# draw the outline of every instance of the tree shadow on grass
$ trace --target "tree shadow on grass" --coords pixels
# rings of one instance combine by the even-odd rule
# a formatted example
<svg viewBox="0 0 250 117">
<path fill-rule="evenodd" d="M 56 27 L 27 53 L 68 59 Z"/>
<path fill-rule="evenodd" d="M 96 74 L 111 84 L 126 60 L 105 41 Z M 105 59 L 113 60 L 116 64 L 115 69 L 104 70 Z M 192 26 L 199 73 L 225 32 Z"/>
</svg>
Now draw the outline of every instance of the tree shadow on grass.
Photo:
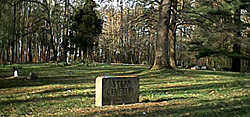
<svg viewBox="0 0 250 117">
<path fill-rule="evenodd" d="M 182 78 L 186 76 L 191 76 L 195 78 L 199 78 L 199 76 L 207 75 L 210 76 L 208 75 L 214 76 L 212 75 L 219 76 L 239 78 L 246 78 L 250 79 L 250 74 L 244 73 L 235 72 L 219 71 L 203 70 L 183 70 L 173 71 L 164 69 L 162 70 L 153 70 L 145 71 L 147 72 L 141 74 L 140 76 L 142 79 L 146 79 L 154 77 L 161 78 L 175 77 L 184 76 L 179 78 L 184 79 Z"/>
<path fill-rule="evenodd" d="M 246 77 L 250 78 L 249 75 L 250 74 L 235 72 L 220 71 L 203 70 L 196 70 L 198 71 L 193 70 L 189 70 L 188 72 L 187 70 L 187 74 L 200 75 L 217 75 L 229 77 L 242 78 L 242 77 L 246 78 Z"/>
<path fill-rule="evenodd" d="M 136 70 L 132 70 L 122 73 L 115 73 L 120 71 L 121 70 L 117 70 L 116 72 L 110 74 L 115 75 L 134 75 L 142 72 L 146 70 L 142 69 L 143 70 L 140 69 Z M 125 71 L 125 70 L 124 69 L 124 71 Z"/>
<path fill-rule="evenodd" d="M 155 102 L 161 102 L 175 100 L 186 99 L 197 98 L 195 97 L 176 97 L 174 98 L 162 98 L 155 100 L 153 100 L 145 99 L 140 102 L 141 103 Z"/>
<path fill-rule="evenodd" d="M 82 97 L 92 98 L 96 95 L 94 94 L 87 93 L 85 94 L 81 94 L 67 95 L 63 95 L 52 97 L 39 97 L 31 98 L 33 97 L 26 99 L 20 100 L 16 100 L 0 101 L 0 105 L 4 105 L 6 106 L 12 104 L 16 104 L 25 103 L 34 102 L 34 103 L 46 101 L 59 100 L 64 100 L 70 98 L 77 98 L 75 97 L 84 98 Z"/>
<path fill-rule="evenodd" d="M 100 107 L 102 108 L 99 112 L 98 110 L 87 114 L 84 114 L 84 116 L 94 116 L 98 115 L 107 117 L 110 116 L 130 116 L 132 117 L 137 116 L 142 117 L 140 116 L 145 116 L 147 115 L 143 114 L 144 112 L 149 113 L 146 111 L 153 109 L 151 110 L 156 110 L 158 108 L 166 108 L 158 103 L 164 103 L 168 101 L 175 100 L 187 100 L 192 98 L 194 97 L 177 97 L 175 98 L 163 98 L 155 100 L 142 100 L 140 103 L 134 104 L 130 106 L 125 106 L 125 108 L 121 106 L 122 105 L 113 108 L 107 109 L 104 108 L 109 108 L 108 106 L 104 107 Z M 157 116 L 161 115 L 161 113 L 157 113 L 156 115 L 152 116 L 152 115 L 149 117 L 154 117 L 157 115 Z"/>
<path fill-rule="evenodd" d="M 34 80 L 18 79 L 8 79 L 0 78 L 1 85 L 0 86 L 1 89 L 6 88 L 22 87 L 29 86 L 38 86 L 56 84 L 69 84 L 90 83 L 94 83 L 97 76 L 102 76 L 106 74 L 117 75 L 133 75 L 141 72 L 144 71 L 144 68 L 138 67 L 131 67 L 131 69 L 129 69 L 124 66 L 113 66 L 115 67 L 110 66 L 107 68 L 102 68 L 102 66 L 94 67 L 80 67 L 76 68 L 73 66 L 68 67 L 66 66 L 48 66 L 44 65 L 46 66 L 39 66 L 42 68 L 36 68 L 30 69 L 26 66 L 27 68 L 23 69 L 23 72 L 26 72 L 24 73 L 19 73 L 24 76 L 28 75 L 29 71 L 33 70 L 35 74 L 36 72 L 38 76 L 38 79 Z M 13 74 L 9 67 L 8 69 L 8 73 L 2 74 L 4 75 L 9 74 Z M 98 69 L 99 70 L 106 70 L 106 69 L 110 70 L 108 72 L 104 71 L 98 72 Z M 86 70 L 84 71 L 80 72 L 82 71 L 80 70 Z M 97 72 L 98 73 L 94 73 L 94 72 Z M 89 71 L 90 71 L 90 72 L 86 72 Z M 92 70 L 93 72 L 91 73 Z"/>
<path fill-rule="evenodd" d="M 186 110 L 194 110 L 194 114 L 192 115 L 198 116 L 202 115 L 207 116 L 237 116 L 244 116 L 248 115 L 249 117 L 250 111 L 250 100 L 249 95 L 244 96 L 236 97 L 235 97 L 231 99 L 226 99 L 208 100 L 202 100 L 197 103 L 203 104 L 199 106 L 189 107 L 185 107 Z M 234 101 L 231 101 L 232 100 Z"/>
<path fill-rule="evenodd" d="M 122 107 L 118 109 L 114 109 L 97 111 L 90 113 L 84 115 L 87 116 L 92 116 L 96 115 L 109 116 L 117 116 L 138 117 L 145 116 L 149 117 L 166 116 L 197 116 L 202 117 L 207 116 L 211 117 L 226 116 L 249 116 L 250 112 L 250 100 L 249 95 L 244 97 L 239 97 L 243 99 L 239 100 L 236 100 L 230 101 L 226 99 L 224 100 L 211 100 L 210 103 L 203 103 L 202 100 L 194 103 L 184 103 L 190 99 L 179 100 L 180 102 L 176 104 L 171 102 L 149 103 L 145 105 L 140 104 L 131 106 L 131 107 Z"/>
<path fill-rule="evenodd" d="M 55 84 L 69 84 L 67 85 L 74 84 L 89 83 L 93 83 L 95 82 L 95 78 L 91 77 L 87 78 L 86 77 L 72 76 L 56 77 L 57 76 L 53 77 L 46 77 L 40 78 L 33 80 L 21 79 L 15 78 L 17 79 L 0 79 L 1 85 L 0 84 L 0 89 L 9 88 L 19 87 L 32 86 L 39 86 Z"/>
<path fill-rule="evenodd" d="M 53 94 L 59 92 L 69 91 L 74 90 L 80 90 L 89 89 L 93 89 L 96 87 L 81 87 L 79 88 L 59 88 L 55 89 L 47 90 L 42 91 L 33 93 L 34 94 L 40 94 L 53 93 Z"/>
<path fill-rule="evenodd" d="M 229 88 L 240 87 L 244 87 L 246 85 L 250 84 L 250 81 L 240 81 L 237 80 L 233 81 L 229 81 L 221 83 L 211 83 L 203 84 L 187 85 L 183 85 L 171 86 L 167 87 L 169 86 L 161 87 L 156 89 L 150 90 L 151 89 L 144 91 L 139 92 L 143 94 L 147 93 L 145 94 L 154 93 L 158 93 L 175 92 L 182 92 L 194 90 L 196 91 L 204 89 L 215 90 L 221 88 Z"/>
</svg>

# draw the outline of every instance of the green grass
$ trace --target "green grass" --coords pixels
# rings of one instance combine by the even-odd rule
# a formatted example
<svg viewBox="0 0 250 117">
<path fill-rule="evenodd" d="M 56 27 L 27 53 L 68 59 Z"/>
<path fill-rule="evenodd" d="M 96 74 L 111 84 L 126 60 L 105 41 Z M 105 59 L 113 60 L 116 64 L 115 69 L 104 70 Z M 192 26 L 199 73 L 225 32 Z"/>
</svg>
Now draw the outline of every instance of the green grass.
<svg viewBox="0 0 250 117">
<path fill-rule="evenodd" d="M 148 70 L 149 66 L 131 65 L 113 65 L 99 64 L 96 66 L 89 67 L 83 66 L 63 66 L 62 64 L 56 65 L 51 63 L 49 64 L 29 64 L 15 65 L 18 66 L 23 66 L 20 75 L 25 76 L 30 72 L 34 72 L 38 74 L 39 78 L 35 80 L 17 79 L 5 79 L 13 74 L 12 67 L 14 66 L 0 66 L 0 117 L 3 116 L 250 116 L 250 74 L 242 73 L 225 72 L 215 71 L 196 71 L 180 69 L 176 72 L 169 70 Z M 138 74 L 140 79 L 140 103 L 136 104 L 126 105 L 95 107 L 95 77 L 103 75 L 131 75 L 133 74 Z"/>
</svg>

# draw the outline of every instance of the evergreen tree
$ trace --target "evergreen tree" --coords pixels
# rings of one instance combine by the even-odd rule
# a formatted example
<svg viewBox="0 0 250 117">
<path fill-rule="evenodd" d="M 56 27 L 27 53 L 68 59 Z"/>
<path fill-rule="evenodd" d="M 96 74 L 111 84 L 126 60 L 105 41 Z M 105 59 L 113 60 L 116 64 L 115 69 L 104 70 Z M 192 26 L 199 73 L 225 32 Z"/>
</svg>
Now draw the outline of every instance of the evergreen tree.
<svg viewBox="0 0 250 117">
<path fill-rule="evenodd" d="M 72 41 L 72 43 L 76 44 L 77 47 L 79 47 L 84 50 L 85 55 L 87 51 L 88 50 L 92 50 L 95 44 L 97 44 L 98 40 L 97 40 L 99 35 L 102 33 L 102 23 L 103 23 L 102 19 L 98 18 L 98 12 L 95 10 L 96 4 L 93 0 L 86 0 L 86 3 L 85 3 L 83 8 L 79 7 L 78 9 L 77 7 L 76 13 L 73 17 L 72 21 L 73 21 L 72 27 L 71 28 L 70 37 Z"/>
<path fill-rule="evenodd" d="M 246 29 L 248 24 L 241 20 L 241 15 L 242 17 L 241 11 L 249 7 L 249 2 L 237 0 L 227 1 L 228 0 L 216 1 L 204 0 L 200 0 L 195 3 L 190 5 L 191 9 L 187 17 L 189 17 L 187 22 L 195 22 L 195 24 L 192 28 L 196 29 L 192 34 L 194 38 L 190 43 L 191 51 L 196 51 L 199 53 L 195 56 L 198 58 L 209 56 L 225 56 L 232 59 L 232 66 L 231 71 L 239 72 L 241 68 L 240 65 L 241 65 L 240 60 L 245 59 L 249 60 L 249 57 L 247 57 L 243 54 L 241 46 L 244 45 L 243 41 L 249 39 L 242 36 L 242 32 Z"/>
</svg>

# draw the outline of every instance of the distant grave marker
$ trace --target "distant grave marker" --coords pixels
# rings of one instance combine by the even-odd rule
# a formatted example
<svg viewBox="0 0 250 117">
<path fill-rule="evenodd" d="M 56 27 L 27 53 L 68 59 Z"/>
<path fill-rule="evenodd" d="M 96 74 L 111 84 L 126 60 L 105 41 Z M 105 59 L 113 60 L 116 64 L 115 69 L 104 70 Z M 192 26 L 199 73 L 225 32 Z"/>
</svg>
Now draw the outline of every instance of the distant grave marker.
<svg viewBox="0 0 250 117">
<path fill-rule="evenodd" d="M 18 78 L 18 71 L 16 70 L 14 70 L 14 77 L 17 78 Z"/>
<path fill-rule="evenodd" d="M 38 77 L 36 73 L 30 72 L 28 76 L 27 77 L 28 81 L 29 80 L 37 79 Z"/>
<path fill-rule="evenodd" d="M 139 101 L 139 78 L 136 76 L 104 76 L 102 77 L 97 77 L 96 80 L 96 97 L 95 101 L 96 106 L 110 105 L 127 104 L 134 103 L 138 103 Z"/>
<path fill-rule="evenodd" d="M 19 76 L 19 70 L 23 69 L 21 68 L 23 67 L 13 67 L 13 72 L 14 78 L 18 78 Z"/>
</svg>

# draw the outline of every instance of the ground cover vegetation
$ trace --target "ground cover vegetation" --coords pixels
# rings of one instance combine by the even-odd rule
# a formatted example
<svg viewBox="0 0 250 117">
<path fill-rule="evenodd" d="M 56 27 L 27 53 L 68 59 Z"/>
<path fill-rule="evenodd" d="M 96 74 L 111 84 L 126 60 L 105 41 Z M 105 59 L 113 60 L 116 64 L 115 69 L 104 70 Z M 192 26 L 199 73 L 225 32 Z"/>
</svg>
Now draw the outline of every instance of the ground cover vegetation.
<svg viewBox="0 0 250 117">
<path fill-rule="evenodd" d="M 139 65 L 118 64 L 114 65 L 98 64 L 89 67 L 80 65 L 68 66 L 64 66 L 63 64 L 46 63 L 42 64 L 30 64 L 14 65 L 17 66 L 22 66 L 20 73 L 21 76 L 25 76 L 30 72 L 34 72 L 38 74 L 38 79 L 30 80 L 19 78 L 9 79 L 9 76 L 13 76 L 13 66 L 0 66 L 0 115 L 3 116 L 248 116 L 250 113 L 250 89 L 250 75 L 245 73 L 240 73 L 220 71 L 200 70 L 193 70 L 179 69 L 178 71 L 168 70 L 148 70 L 149 66 Z M 113 106 L 95 107 L 95 77 L 103 75 L 133 75 L 138 74 L 140 81 L 140 103 L 136 104 L 123 105 Z"/>
</svg>

